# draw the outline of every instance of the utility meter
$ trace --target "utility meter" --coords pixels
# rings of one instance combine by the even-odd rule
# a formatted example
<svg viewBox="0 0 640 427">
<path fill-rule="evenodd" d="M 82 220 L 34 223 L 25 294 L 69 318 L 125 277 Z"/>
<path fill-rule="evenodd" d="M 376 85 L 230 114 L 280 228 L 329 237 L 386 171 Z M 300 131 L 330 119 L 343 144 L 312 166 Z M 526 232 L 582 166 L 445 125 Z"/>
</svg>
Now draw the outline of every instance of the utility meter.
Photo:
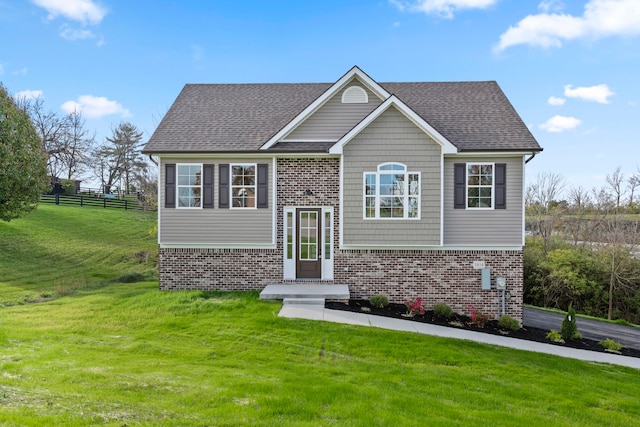
<svg viewBox="0 0 640 427">
<path fill-rule="evenodd" d="M 506 287 L 506 278 L 497 278 L 496 281 L 496 285 L 497 289 L 505 289 Z"/>
</svg>

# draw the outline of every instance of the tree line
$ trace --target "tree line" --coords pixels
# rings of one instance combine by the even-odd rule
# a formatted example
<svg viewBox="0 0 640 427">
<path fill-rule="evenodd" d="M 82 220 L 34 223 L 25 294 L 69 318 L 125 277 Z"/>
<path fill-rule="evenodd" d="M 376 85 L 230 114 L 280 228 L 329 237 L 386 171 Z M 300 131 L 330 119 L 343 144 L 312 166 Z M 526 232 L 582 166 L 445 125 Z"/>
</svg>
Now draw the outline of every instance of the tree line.
<svg viewBox="0 0 640 427">
<path fill-rule="evenodd" d="M 44 101 L 40 98 L 31 99 L 21 98 L 15 99 L 17 107 L 27 113 L 37 133 L 42 149 L 46 156 L 48 175 L 54 181 L 62 179 L 71 180 L 93 179 L 100 183 L 102 193 L 110 193 L 116 190 L 128 193 L 135 191 L 156 193 L 152 187 L 155 182 L 151 173 L 151 163 L 141 154 L 143 133 L 133 124 L 125 121 L 112 128 L 112 135 L 107 137 L 100 143 L 96 141 L 95 133 L 86 128 L 86 122 L 81 111 L 73 111 L 65 115 L 61 115 L 54 111 L 45 109 Z"/>
<path fill-rule="evenodd" d="M 539 174 L 526 190 L 525 201 L 527 238 L 524 254 L 524 269 L 525 303 L 566 310 L 570 303 L 580 312 L 610 319 L 621 319 L 640 324 L 640 189 L 640 169 L 627 175 L 618 168 L 607 176 L 604 186 L 587 189 L 580 186 L 567 186 L 565 180 L 561 175 L 553 173 Z"/>
</svg>

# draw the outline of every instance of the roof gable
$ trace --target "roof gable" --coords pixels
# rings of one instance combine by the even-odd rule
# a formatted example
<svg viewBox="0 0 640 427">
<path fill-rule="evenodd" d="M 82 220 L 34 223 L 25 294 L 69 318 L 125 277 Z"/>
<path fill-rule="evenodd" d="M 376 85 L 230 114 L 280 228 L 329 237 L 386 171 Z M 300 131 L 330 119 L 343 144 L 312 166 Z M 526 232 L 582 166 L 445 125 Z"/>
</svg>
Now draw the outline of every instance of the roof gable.
<svg viewBox="0 0 640 427">
<path fill-rule="evenodd" d="M 331 99 L 344 89 L 355 79 L 372 92 L 381 100 L 388 98 L 390 95 L 386 90 L 356 66 L 355 66 L 344 75 L 321 95 L 295 117 L 284 127 L 266 142 L 260 149 L 264 150 L 268 149 L 282 140 L 296 128 L 315 113 Z"/>
</svg>

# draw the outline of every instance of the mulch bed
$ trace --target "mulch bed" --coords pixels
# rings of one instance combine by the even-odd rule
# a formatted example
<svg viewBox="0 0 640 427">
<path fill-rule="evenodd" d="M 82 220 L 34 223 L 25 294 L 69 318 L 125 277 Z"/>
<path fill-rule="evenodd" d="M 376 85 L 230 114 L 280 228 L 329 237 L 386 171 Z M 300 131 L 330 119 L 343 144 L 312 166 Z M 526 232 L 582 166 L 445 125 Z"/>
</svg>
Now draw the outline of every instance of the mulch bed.
<svg viewBox="0 0 640 427">
<path fill-rule="evenodd" d="M 404 304 L 397 304 L 391 303 L 386 307 L 381 309 L 371 306 L 368 300 L 350 300 L 349 303 L 337 302 L 326 302 L 325 307 L 329 309 L 357 312 L 412 321 L 468 330 L 495 335 L 506 336 L 553 345 L 591 351 L 606 352 L 596 341 L 587 339 L 571 340 L 565 343 L 556 343 L 549 340 L 545 337 L 549 331 L 532 327 L 524 327 L 516 331 L 512 331 L 507 333 L 499 328 L 497 320 L 488 321 L 483 329 L 474 325 L 470 325 L 471 319 L 466 316 L 455 314 L 452 318 L 447 320 L 436 318 L 433 311 L 425 311 L 424 315 L 416 315 L 412 318 L 401 315 L 407 312 Z M 632 348 L 622 348 L 620 355 L 640 358 L 640 351 Z M 463 326 L 455 326 L 451 324 L 452 321 L 461 323 Z"/>
</svg>

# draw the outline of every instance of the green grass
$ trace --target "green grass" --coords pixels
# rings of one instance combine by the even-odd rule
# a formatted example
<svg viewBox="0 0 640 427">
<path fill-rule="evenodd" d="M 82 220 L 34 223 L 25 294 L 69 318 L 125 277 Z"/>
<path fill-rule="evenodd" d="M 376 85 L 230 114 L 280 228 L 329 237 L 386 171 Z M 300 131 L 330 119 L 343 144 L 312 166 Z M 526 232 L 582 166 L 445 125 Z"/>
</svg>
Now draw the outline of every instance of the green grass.
<svg viewBox="0 0 640 427">
<path fill-rule="evenodd" d="M 94 283 L 38 304 L 14 304 L 0 308 L 0 426 L 91 426 L 382 426 L 408 425 L 453 426 L 484 425 L 623 426 L 638 425 L 640 384 L 637 370 L 584 362 L 467 342 L 371 328 L 277 317 L 280 303 L 258 301 L 257 293 L 159 292 L 157 280 L 114 284 L 113 278 L 150 267 L 111 254 L 125 254 L 155 245 L 146 241 L 147 220 L 114 211 L 97 210 L 106 229 L 115 224 L 123 228 L 120 245 L 106 237 L 97 244 L 88 236 L 85 243 L 95 260 L 72 271 L 76 280 Z M 68 228 L 88 230 L 97 219 L 90 213 L 77 214 L 80 208 L 46 208 L 24 220 L 31 226 L 2 224 L 0 238 L 12 247 L 41 227 L 53 211 L 60 221 L 74 220 Z M 64 236 L 73 236 L 72 242 L 80 241 L 80 232 L 40 235 L 40 247 L 55 246 L 61 260 L 72 259 L 77 250 Z M 20 280 L 29 281 L 29 293 L 49 285 L 44 263 L 37 263 L 37 268 L 3 286 L 21 288 Z M 114 262 L 106 277 L 93 277 Z M 6 270 L 4 257 L 0 264 Z"/>
<path fill-rule="evenodd" d="M 155 275 L 155 265 L 157 261 L 157 238 L 155 234 L 155 214 L 133 211 L 113 210 L 85 207 L 67 207 L 51 205 L 40 205 L 38 210 L 24 218 L 7 223 L 0 221 L 0 305 L 10 305 L 38 301 L 67 294 L 76 290 L 100 285 L 128 273 Z"/>
</svg>

